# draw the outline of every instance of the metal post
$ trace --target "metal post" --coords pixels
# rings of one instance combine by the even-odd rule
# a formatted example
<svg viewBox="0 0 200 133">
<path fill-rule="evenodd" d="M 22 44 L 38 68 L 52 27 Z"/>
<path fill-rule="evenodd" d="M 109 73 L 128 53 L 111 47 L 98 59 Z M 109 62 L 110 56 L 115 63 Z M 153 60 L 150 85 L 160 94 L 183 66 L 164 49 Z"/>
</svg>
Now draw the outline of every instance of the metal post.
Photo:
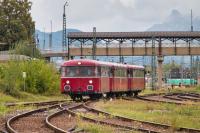
<svg viewBox="0 0 200 133">
<path fill-rule="evenodd" d="M 163 73 L 162 69 L 163 71 L 162 64 L 164 59 L 162 53 L 162 42 L 161 38 L 159 38 L 159 42 L 158 53 L 159 51 L 158 56 L 158 60 L 157 58 L 158 62 L 158 88 L 161 89 L 162 87 L 162 79 Z"/>
<path fill-rule="evenodd" d="M 156 84 L 155 86 L 156 80 L 156 58 L 155 53 L 156 55 L 155 50 L 155 39 L 156 38 L 152 37 L 152 60 L 151 65 L 152 73 L 151 77 L 152 75 L 152 81 L 151 86 L 152 84 L 152 90 L 155 90 L 156 88 Z"/>
<path fill-rule="evenodd" d="M 133 61 L 134 51 L 134 46 L 136 42 L 135 40 L 136 39 L 132 40 L 132 63 L 133 65 Z"/>
<path fill-rule="evenodd" d="M 189 44 L 189 48 L 190 62 L 190 85 L 193 85 L 192 80 L 192 73 L 193 75 L 192 68 L 192 58 L 193 58 L 191 54 L 191 40 L 189 38 L 188 42 Z"/>
<path fill-rule="evenodd" d="M 191 8 L 191 32 L 193 32 L 193 13 Z"/>
<path fill-rule="evenodd" d="M 193 85 L 192 78 L 193 80 L 193 60 L 192 62 L 193 58 L 194 57 L 190 56 L 190 84 Z"/>
<path fill-rule="evenodd" d="M 51 23 L 51 33 L 49 35 L 49 50 L 53 49 L 52 48 L 52 20 Z"/>
<path fill-rule="evenodd" d="M 184 63 L 184 56 L 182 56 L 181 59 L 181 83 L 183 86 L 183 75 Z"/>
<path fill-rule="evenodd" d="M 38 33 L 36 36 L 36 48 L 40 49 L 39 40 Z"/>
<path fill-rule="evenodd" d="M 109 51 L 108 44 L 110 43 L 109 39 L 107 42 L 106 40 L 106 53 L 107 59 L 108 61 Z"/>
<path fill-rule="evenodd" d="M 68 39 L 68 60 L 70 60 L 70 46 L 72 42 L 72 40 L 70 39 Z"/>
<path fill-rule="evenodd" d="M 43 37 L 44 41 L 43 39 L 43 50 L 45 50 L 45 29 L 44 27 L 44 32 Z"/>
<path fill-rule="evenodd" d="M 173 43 L 175 44 L 175 55 L 177 55 L 177 43 L 175 39 L 173 39 Z"/>
<path fill-rule="evenodd" d="M 123 42 L 124 41 L 120 40 L 119 45 L 119 62 L 122 63 L 123 63 L 122 53 L 121 46 L 121 45 Z"/>
<path fill-rule="evenodd" d="M 96 42 L 97 44 L 96 35 L 96 27 L 93 27 L 93 42 L 92 55 L 93 60 L 96 60 Z"/>
<path fill-rule="evenodd" d="M 83 50 L 84 38 L 81 42 L 81 59 L 83 56 Z"/>
<path fill-rule="evenodd" d="M 191 45 L 190 47 L 191 44 L 190 43 L 193 41 L 191 40 L 190 39 L 189 46 L 189 48 L 190 52 L 189 50 L 190 56 L 190 84 L 193 85 L 192 78 L 193 80 L 193 69 L 192 71 L 193 67 L 193 56 L 191 54 Z M 193 32 L 193 13 L 191 8 L 191 32 Z"/>
<path fill-rule="evenodd" d="M 26 89 L 26 72 L 24 72 L 23 71 L 22 76 L 24 80 L 24 92 Z"/>
<path fill-rule="evenodd" d="M 147 44 L 148 42 L 145 38 L 145 56 L 143 56 L 143 66 L 147 65 L 146 64 L 146 60 L 147 52 Z"/>
<path fill-rule="evenodd" d="M 63 19 L 63 45 L 62 43 L 63 51 L 64 51 L 67 43 L 66 38 L 66 31 L 67 33 L 66 28 L 66 20 L 65 7 L 68 6 L 68 1 L 66 1 L 64 5 Z"/>
</svg>

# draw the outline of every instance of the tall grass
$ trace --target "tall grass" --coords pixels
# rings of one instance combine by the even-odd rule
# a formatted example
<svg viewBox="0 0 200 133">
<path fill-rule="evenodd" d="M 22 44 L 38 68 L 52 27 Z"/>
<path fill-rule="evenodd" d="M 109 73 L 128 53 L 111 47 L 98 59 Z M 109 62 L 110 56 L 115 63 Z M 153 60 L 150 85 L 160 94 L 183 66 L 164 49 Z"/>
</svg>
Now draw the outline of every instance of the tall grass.
<svg viewBox="0 0 200 133">
<path fill-rule="evenodd" d="M 200 112 L 200 108 L 199 104 L 197 105 L 189 105 L 191 104 L 185 105 L 181 105 L 162 103 L 158 103 L 148 102 L 137 100 L 133 101 L 117 100 L 113 100 L 115 101 L 105 103 L 102 101 L 96 103 L 95 107 L 102 109 L 107 112 L 109 112 L 115 115 L 125 116 L 128 117 L 136 119 L 154 122 L 160 123 L 167 124 L 172 126 L 172 129 L 175 129 L 181 127 L 199 128 L 200 126 L 200 118 L 199 116 Z"/>
<path fill-rule="evenodd" d="M 29 93 L 38 94 L 53 94 L 59 92 L 59 75 L 56 70 L 52 64 L 49 64 L 42 60 L 31 60 L 29 61 L 20 61 L 22 62 L 16 61 L 11 61 L 5 64 L 1 64 L 0 67 L 0 89 L 5 93 L 16 97 L 20 97 L 20 91 L 24 91 Z M 25 78 L 25 83 L 24 80 L 22 72 L 26 72 L 27 77 Z M 26 84 L 24 88 L 24 83 Z"/>
</svg>

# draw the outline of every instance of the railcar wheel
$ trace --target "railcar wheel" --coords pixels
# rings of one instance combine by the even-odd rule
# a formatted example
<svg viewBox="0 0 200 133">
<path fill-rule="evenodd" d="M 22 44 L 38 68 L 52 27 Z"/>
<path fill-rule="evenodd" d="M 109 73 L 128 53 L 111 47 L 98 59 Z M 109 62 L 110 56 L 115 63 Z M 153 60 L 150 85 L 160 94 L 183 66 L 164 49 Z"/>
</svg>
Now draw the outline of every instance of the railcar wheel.
<svg viewBox="0 0 200 133">
<path fill-rule="evenodd" d="M 139 92 L 137 91 L 135 92 L 134 93 L 134 97 L 137 97 Z"/>
<path fill-rule="evenodd" d="M 79 97 L 80 101 L 83 101 L 83 96 L 81 94 Z"/>
<path fill-rule="evenodd" d="M 76 96 L 72 95 L 70 95 L 71 98 L 74 102 L 76 100 Z"/>
<path fill-rule="evenodd" d="M 101 95 L 99 94 L 95 94 L 93 95 L 89 95 L 90 99 L 94 100 L 102 98 L 101 97 Z"/>
<path fill-rule="evenodd" d="M 126 93 L 126 95 L 131 97 L 132 95 L 133 97 L 133 93 L 134 92 L 130 91 Z"/>
<path fill-rule="evenodd" d="M 95 96 L 93 95 L 89 95 L 89 96 L 91 100 L 95 100 Z"/>
</svg>

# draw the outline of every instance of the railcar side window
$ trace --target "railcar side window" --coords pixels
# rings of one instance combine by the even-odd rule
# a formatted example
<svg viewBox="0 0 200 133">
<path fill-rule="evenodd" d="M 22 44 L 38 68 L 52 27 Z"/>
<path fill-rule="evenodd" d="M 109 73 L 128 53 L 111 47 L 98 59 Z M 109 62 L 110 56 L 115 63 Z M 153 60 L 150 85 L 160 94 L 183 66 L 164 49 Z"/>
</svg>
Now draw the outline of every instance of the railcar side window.
<svg viewBox="0 0 200 133">
<path fill-rule="evenodd" d="M 116 68 L 115 68 L 114 72 L 115 70 L 115 76 L 118 77 L 127 77 L 127 69 L 122 68 L 118 67 Z"/>
<path fill-rule="evenodd" d="M 120 68 L 115 68 L 115 77 L 121 77 L 121 72 Z"/>
<path fill-rule="evenodd" d="M 127 70 L 123 68 L 121 70 L 121 77 L 127 77 Z"/>
<path fill-rule="evenodd" d="M 133 77 L 144 77 L 144 71 L 142 70 L 133 70 Z"/>
<path fill-rule="evenodd" d="M 109 77 L 109 68 L 107 67 L 101 67 L 101 76 L 104 77 Z"/>
<path fill-rule="evenodd" d="M 62 70 L 62 76 L 67 77 L 88 77 L 99 76 L 99 72 L 96 67 L 86 66 L 72 66 L 68 67 L 63 67 Z"/>
<path fill-rule="evenodd" d="M 66 70 L 65 67 L 61 67 L 61 75 L 63 78 L 66 74 Z"/>
<path fill-rule="evenodd" d="M 95 71 L 96 75 L 97 76 L 101 76 L 101 67 L 96 67 L 96 73 Z"/>
</svg>

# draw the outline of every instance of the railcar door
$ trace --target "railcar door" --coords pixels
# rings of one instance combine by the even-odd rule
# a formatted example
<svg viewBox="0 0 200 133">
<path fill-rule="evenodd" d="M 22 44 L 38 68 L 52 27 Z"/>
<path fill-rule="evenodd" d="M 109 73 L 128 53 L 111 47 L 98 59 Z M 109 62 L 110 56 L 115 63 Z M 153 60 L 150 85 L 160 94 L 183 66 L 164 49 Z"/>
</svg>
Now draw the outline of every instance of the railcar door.
<svg viewBox="0 0 200 133">
<path fill-rule="evenodd" d="M 132 81 L 133 75 L 133 71 L 130 67 L 127 71 L 128 81 L 128 91 L 131 91 L 132 89 Z"/>
<path fill-rule="evenodd" d="M 114 87 L 114 67 L 111 67 L 110 70 L 109 78 L 110 82 L 110 91 L 112 94 Z"/>
</svg>

